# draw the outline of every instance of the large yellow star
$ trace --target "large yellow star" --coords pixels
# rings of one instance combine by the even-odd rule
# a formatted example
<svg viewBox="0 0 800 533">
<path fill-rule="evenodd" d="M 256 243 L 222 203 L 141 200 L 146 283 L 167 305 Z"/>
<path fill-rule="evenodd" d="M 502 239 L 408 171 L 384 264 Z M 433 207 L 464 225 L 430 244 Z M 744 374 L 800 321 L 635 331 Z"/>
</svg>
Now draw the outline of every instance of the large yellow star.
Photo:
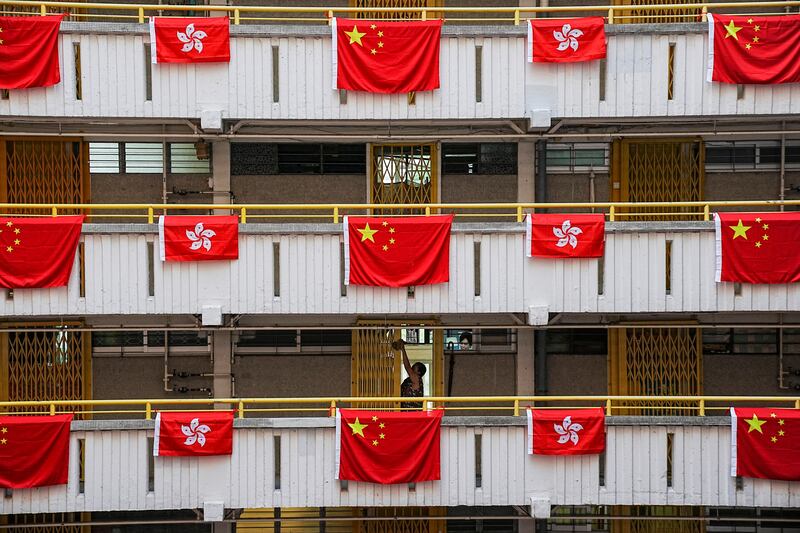
<svg viewBox="0 0 800 533">
<path fill-rule="evenodd" d="M 362 234 L 361 242 L 368 240 L 375 242 L 374 238 L 374 234 L 380 230 L 374 230 L 370 228 L 369 223 L 367 223 L 363 229 L 356 229 Z"/>
<path fill-rule="evenodd" d="M 753 431 L 757 431 L 763 434 L 763 430 L 760 428 L 768 421 L 764 420 L 759 420 L 756 414 L 753 414 L 753 418 L 749 420 L 745 420 L 749 426 L 748 434 Z"/>
<path fill-rule="evenodd" d="M 727 33 L 725 36 L 726 40 L 729 37 L 734 37 L 738 42 L 738 37 L 737 32 L 741 31 L 742 27 L 737 27 L 732 19 L 729 24 L 723 27 L 726 29 Z"/>
<path fill-rule="evenodd" d="M 744 226 L 740 218 L 736 226 L 728 226 L 734 231 L 734 235 L 733 239 L 736 239 L 738 237 L 742 237 L 747 240 L 746 232 L 752 227 L 748 226 Z"/>
<path fill-rule="evenodd" d="M 349 37 L 349 44 L 357 43 L 361 46 L 363 46 L 361 41 L 362 37 L 366 35 L 366 33 L 359 32 L 355 24 L 353 30 L 349 32 L 345 31 L 344 33 Z"/>
<path fill-rule="evenodd" d="M 354 423 L 348 423 L 348 425 L 352 430 L 352 435 L 359 435 L 365 438 L 363 430 L 369 425 L 361 424 L 357 416 Z"/>
</svg>

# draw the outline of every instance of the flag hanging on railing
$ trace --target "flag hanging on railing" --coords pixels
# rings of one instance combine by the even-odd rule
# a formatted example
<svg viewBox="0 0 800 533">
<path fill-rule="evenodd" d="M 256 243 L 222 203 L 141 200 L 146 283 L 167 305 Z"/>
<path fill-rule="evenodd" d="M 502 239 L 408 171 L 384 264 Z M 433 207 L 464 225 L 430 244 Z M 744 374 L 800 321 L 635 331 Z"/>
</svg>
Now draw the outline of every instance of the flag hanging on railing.
<svg viewBox="0 0 800 533">
<path fill-rule="evenodd" d="M 603 17 L 586 17 L 571 19 L 554 19 L 538 18 L 529 20 L 528 29 L 528 62 L 581 62 L 606 58 L 606 38 Z"/>
<path fill-rule="evenodd" d="M 454 215 L 398 217 L 387 218 L 377 217 L 344 217 L 345 284 L 392 287 L 404 287 L 449 282 L 450 233 Z"/>
<path fill-rule="evenodd" d="M 73 418 L 72 414 L 49 416 L 0 416 L 0 487 L 17 489 L 66 484 L 68 480 L 69 466 L 69 445 L 70 425 Z"/>
<path fill-rule="evenodd" d="M 0 218 L 0 277 L 0 288 L 45 288 L 65 286 L 69 280 L 78 247 L 84 215 L 75 216 L 8 218 Z"/>
<path fill-rule="evenodd" d="M 180 215 L 176 216 L 160 216 L 159 221 L 159 249 L 161 261 L 188 261 L 233 260 L 238 259 L 238 217 L 225 215 L 213 216 L 197 216 Z"/>
<path fill-rule="evenodd" d="M 800 82 L 800 15 L 770 16 L 759 16 L 743 15 L 739 16 L 707 14 L 709 30 L 707 80 L 738 84 L 775 84 Z"/>
<path fill-rule="evenodd" d="M 421 482 L 440 479 L 440 439 L 443 410 L 397 412 L 338 409 L 336 415 L 336 479 L 386 484 Z"/>
<path fill-rule="evenodd" d="M 736 476 L 779 480 L 800 481 L 800 410 L 790 409 L 746 408 L 731 408 L 731 476 Z"/>
<path fill-rule="evenodd" d="M 332 32 L 333 88 L 374 93 L 401 93 L 415 91 L 429 91 L 440 87 L 439 68 L 441 20 L 390 22 L 375 20 L 333 18 L 331 22 Z"/>
<path fill-rule="evenodd" d="M 193 411 L 191 412 L 160 412 L 156 415 L 153 451 L 153 456 L 191 456 L 228 455 L 232 453 L 234 411 Z"/>
<path fill-rule="evenodd" d="M 716 282 L 738 282 L 760 284 L 782 284 L 800 282 L 800 212 L 777 212 L 769 213 L 747 212 L 737 213 L 715 213 L 716 255 Z"/>
<path fill-rule="evenodd" d="M 536 214 L 527 214 L 526 223 L 526 253 L 527 257 L 568 258 L 585 258 L 602 257 L 604 253 L 605 233 L 605 216 L 601 214 Z"/>
<path fill-rule="evenodd" d="M 187 63 L 210 62 L 230 62 L 230 51 L 229 18 L 225 17 L 197 17 L 187 18 L 165 17 L 150 17 L 151 58 L 153 63 Z"/>
<path fill-rule="evenodd" d="M 46 16 L 26 16 L 0 17 L 0 89 L 16 89 L 51 86 L 60 83 L 59 52 L 59 31 L 63 15 L 50 15 Z"/>
<path fill-rule="evenodd" d="M 605 415 L 602 408 L 580 408 L 568 410 L 532 409 L 527 409 L 528 449 L 528 454 L 557 455 L 571 455 L 598 454 L 603 452 L 605 448 Z"/>
</svg>

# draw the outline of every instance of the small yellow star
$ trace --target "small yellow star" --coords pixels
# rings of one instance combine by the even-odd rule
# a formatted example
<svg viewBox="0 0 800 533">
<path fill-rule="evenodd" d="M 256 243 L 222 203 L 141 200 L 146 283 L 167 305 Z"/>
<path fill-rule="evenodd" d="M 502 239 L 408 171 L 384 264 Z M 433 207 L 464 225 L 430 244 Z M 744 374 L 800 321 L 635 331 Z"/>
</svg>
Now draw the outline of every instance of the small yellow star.
<svg viewBox="0 0 800 533">
<path fill-rule="evenodd" d="M 377 422 L 378 421 L 378 417 L 377 416 L 373 416 L 372 419 L 373 422 Z"/>
<path fill-rule="evenodd" d="M 9 246 L 6 247 L 7 252 L 11 252 L 13 251 L 13 247 Z"/>
<path fill-rule="evenodd" d="M 760 248 L 762 245 L 762 243 L 760 242 L 756 242 L 755 245 L 755 247 Z"/>
<path fill-rule="evenodd" d="M 777 441 L 777 437 L 773 436 L 772 438 L 771 436 L 771 442 L 776 443 Z"/>
<path fill-rule="evenodd" d="M 15 239 L 14 242 L 15 245 L 20 245 L 21 243 L 22 242 L 18 239 Z"/>
<path fill-rule="evenodd" d="M 749 50 L 752 48 L 751 44 L 749 43 L 748 42 L 745 46 L 746 49 Z"/>
<path fill-rule="evenodd" d="M 5 427 L 4 426 L 1 430 L 0 428 L 0 433 L 6 434 L 8 431 L 9 430 Z"/>
<path fill-rule="evenodd" d="M 348 425 L 352 430 L 352 435 L 359 435 L 365 437 L 363 431 L 368 425 L 361 424 L 357 416 L 354 423 L 348 423 Z"/>
<path fill-rule="evenodd" d="M 388 226 L 389 223 L 387 221 L 383 221 L 382 224 L 383 227 Z"/>
<path fill-rule="evenodd" d="M 3 438 L 4 439 L 0 439 L 0 444 L 4 445 L 7 444 L 7 439 Z"/>
<path fill-rule="evenodd" d="M 15 234 L 20 234 L 21 230 L 19 228 L 15 228 L 14 231 Z"/>
<path fill-rule="evenodd" d="M 767 224 L 765 224 L 761 227 L 765 230 L 768 230 L 769 229 L 769 225 Z"/>
<path fill-rule="evenodd" d="M 3 31 L 2 27 L 0 27 L 0 33 L 4 32 Z"/>
<path fill-rule="evenodd" d="M 0 41 L 0 45 L 4 44 L 4 42 L 1 38 Z"/>
<path fill-rule="evenodd" d="M 775 413 L 771 413 L 770 416 L 772 418 L 776 418 L 776 414 Z"/>
<path fill-rule="evenodd" d="M 761 28 L 760 29 L 760 25 L 755 25 L 753 29 L 754 29 L 755 32 L 759 32 Z"/>
<path fill-rule="evenodd" d="M 759 37 L 758 36 L 754 36 L 753 38 L 753 42 L 756 43 L 760 42 L 759 41 Z"/>
<path fill-rule="evenodd" d="M 379 426 L 380 429 L 384 429 L 385 427 L 385 423 L 380 423 Z"/>
<path fill-rule="evenodd" d="M 748 434 L 753 431 L 757 431 L 763 434 L 763 430 L 760 428 L 768 421 L 764 420 L 764 421 L 758 419 L 757 415 L 754 412 L 752 419 L 749 420 L 745 420 L 749 426 Z"/>
<path fill-rule="evenodd" d="M 395 234 L 395 228 L 390 228 L 389 231 L 389 233 L 393 234 L 394 232 Z"/>
<path fill-rule="evenodd" d="M 778 435 L 781 436 L 785 436 L 785 432 L 783 430 L 779 430 Z"/>
<path fill-rule="evenodd" d="M 388 245 L 383 245 L 382 247 L 383 251 L 388 251 Z"/>
<path fill-rule="evenodd" d="M 378 37 L 382 37 L 384 36 L 384 32 L 382 31 L 378 31 L 377 34 Z"/>
<path fill-rule="evenodd" d="M 762 237 L 763 240 L 766 241 L 770 238 L 769 237 L 767 234 L 764 234 Z"/>
<path fill-rule="evenodd" d="M 370 52 L 372 55 L 376 55 L 377 54 L 377 50 L 373 48 L 373 49 L 370 50 Z"/>
<path fill-rule="evenodd" d="M 379 433 L 379 438 L 381 439 L 385 439 L 385 435 L 386 434 L 382 433 L 380 435 Z"/>
<path fill-rule="evenodd" d="M 779 420 L 778 423 L 781 427 L 782 426 L 785 424 L 785 421 L 783 420 Z"/>
<path fill-rule="evenodd" d="M 361 40 L 366 34 L 366 33 L 359 32 L 355 24 L 353 30 L 349 32 L 345 31 L 344 33 L 349 37 L 349 45 L 356 43 L 363 47 Z"/>
<path fill-rule="evenodd" d="M 363 229 L 356 229 L 362 234 L 361 242 L 368 240 L 375 242 L 374 238 L 374 234 L 378 232 L 378 230 L 371 230 L 368 222 Z"/>
<path fill-rule="evenodd" d="M 378 43 L 378 47 L 381 48 L 385 47 L 384 46 L 384 43 L 380 41 Z"/>
<path fill-rule="evenodd" d="M 395 242 L 396 242 L 394 238 L 390 238 L 389 242 L 391 243 L 389 244 L 395 244 Z"/>
<path fill-rule="evenodd" d="M 729 24 L 723 27 L 727 30 L 726 39 L 731 36 L 738 40 L 737 33 L 743 28 L 735 26 L 734 20 L 730 20 Z"/>
<path fill-rule="evenodd" d="M 370 27 L 370 29 L 375 30 L 377 26 L 374 24 L 373 23 Z"/>
<path fill-rule="evenodd" d="M 6 224 L 6 226 L 10 227 L 13 226 L 13 222 L 9 221 Z"/>
<path fill-rule="evenodd" d="M 759 217 L 758 217 L 754 220 L 758 223 L 760 223 L 762 219 Z"/>
<path fill-rule="evenodd" d="M 736 226 L 729 226 L 734 232 L 734 240 L 739 237 L 743 237 L 746 241 L 747 237 L 746 232 L 752 227 L 748 226 L 744 226 L 740 218 Z"/>
<path fill-rule="evenodd" d="M 377 440 L 373 440 L 372 442 L 373 446 L 378 446 L 378 442 Z"/>
<path fill-rule="evenodd" d="M 747 22 L 749 23 L 747 24 L 751 24 L 753 23 L 753 19 L 751 18 L 749 18 Z"/>
</svg>

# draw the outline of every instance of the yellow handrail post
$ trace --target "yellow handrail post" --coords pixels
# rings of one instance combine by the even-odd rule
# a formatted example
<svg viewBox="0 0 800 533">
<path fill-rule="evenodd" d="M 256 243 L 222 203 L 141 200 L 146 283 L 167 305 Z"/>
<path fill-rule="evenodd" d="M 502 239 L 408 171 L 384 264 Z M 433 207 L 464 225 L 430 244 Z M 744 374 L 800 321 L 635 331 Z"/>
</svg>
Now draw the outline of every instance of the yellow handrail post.
<svg viewBox="0 0 800 533">
<path fill-rule="evenodd" d="M 43 4 L 40 6 L 40 10 L 41 16 L 46 16 L 47 14 L 47 8 L 45 4 Z"/>
<path fill-rule="evenodd" d="M 514 401 L 514 416 L 519 416 L 519 412 L 520 408 L 519 401 L 520 400 L 516 399 Z"/>
<path fill-rule="evenodd" d="M 56 217 L 58 214 L 58 209 L 56 205 L 53 205 L 51 211 L 53 217 Z"/>
<path fill-rule="evenodd" d="M 425 209 L 425 216 L 430 216 L 431 214 L 431 210 L 430 206 L 426 206 Z"/>
<path fill-rule="evenodd" d="M 701 22 L 707 22 L 708 7 L 704 4 L 702 7 L 701 12 Z"/>
<path fill-rule="evenodd" d="M 514 12 L 514 24 L 518 26 L 520 23 L 520 10 L 518 9 L 517 8 Z"/>
<path fill-rule="evenodd" d="M 336 415 L 336 400 L 331 400 L 330 404 L 329 415 L 331 417 L 335 417 Z"/>
<path fill-rule="evenodd" d="M 154 222 L 154 210 L 152 206 L 149 206 L 147 210 L 148 224 L 153 224 Z"/>
<path fill-rule="evenodd" d="M 427 21 L 427 10 L 423 8 L 421 14 L 421 20 L 423 21 Z"/>
<path fill-rule="evenodd" d="M 234 25 L 239 25 L 240 23 L 240 10 L 238 9 L 234 9 Z"/>
<path fill-rule="evenodd" d="M 142 25 L 145 21 L 144 9 L 143 7 L 139 7 L 138 10 L 138 22 Z"/>
<path fill-rule="evenodd" d="M 523 207 L 520 205 L 521 206 L 517 206 L 517 222 L 519 223 L 523 222 L 524 218 Z"/>
<path fill-rule="evenodd" d="M 704 221 L 709 221 L 710 219 L 710 208 L 709 204 L 705 204 L 704 207 L 703 211 Z"/>
<path fill-rule="evenodd" d="M 55 416 L 56 412 L 56 408 L 55 403 L 50 403 L 50 416 Z"/>
<path fill-rule="evenodd" d="M 615 219 L 615 206 L 613 205 L 612 204 L 609 208 L 609 221 L 613 222 Z"/>
<path fill-rule="evenodd" d="M 240 400 L 238 403 L 238 417 L 242 420 L 245 416 L 244 402 Z"/>
<path fill-rule="evenodd" d="M 799 399 L 795 401 L 795 409 L 800 409 L 800 399 Z"/>
<path fill-rule="evenodd" d="M 705 416 L 705 399 L 703 398 L 702 397 L 699 401 L 699 416 Z"/>
<path fill-rule="evenodd" d="M 612 402 L 611 398 L 607 398 L 606 401 L 606 416 L 611 416 L 612 410 Z"/>
<path fill-rule="evenodd" d="M 608 24 L 614 24 L 614 8 L 609 6 L 607 20 L 608 18 Z"/>
<path fill-rule="evenodd" d="M 338 206 L 337 206 L 333 208 L 333 223 L 338 224 L 339 222 L 339 210 Z"/>
<path fill-rule="evenodd" d="M 247 208 L 243 206 L 240 210 L 240 221 L 242 224 L 246 224 L 247 220 Z"/>
<path fill-rule="evenodd" d="M 150 402 L 146 402 L 145 407 L 145 419 L 147 420 L 151 420 L 152 418 L 152 406 Z"/>
</svg>

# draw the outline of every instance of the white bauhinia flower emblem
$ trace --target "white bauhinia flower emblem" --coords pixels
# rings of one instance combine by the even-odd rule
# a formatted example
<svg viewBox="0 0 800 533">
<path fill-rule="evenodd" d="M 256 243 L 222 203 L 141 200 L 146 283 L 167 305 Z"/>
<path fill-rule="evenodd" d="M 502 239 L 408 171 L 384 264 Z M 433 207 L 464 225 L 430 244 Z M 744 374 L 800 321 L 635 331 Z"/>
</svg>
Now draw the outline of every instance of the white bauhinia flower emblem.
<svg viewBox="0 0 800 533">
<path fill-rule="evenodd" d="M 561 31 L 554 31 L 553 36 L 559 43 L 557 47 L 558 51 L 564 51 L 570 48 L 574 51 L 577 51 L 579 47 L 578 39 L 584 35 L 583 31 L 577 28 L 573 29 L 569 23 L 563 25 Z"/>
<path fill-rule="evenodd" d="M 177 32 L 177 38 L 183 43 L 185 43 L 182 48 L 182 52 L 187 53 L 194 49 L 198 51 L 196 52 L 202 53 L 203 47 L 202 39 L 206 38 L 207 36 L 206 32 L 199 30 L 195 30 L 194 24 L 189 24 L 186 28 L 185 32 Z"/>
<path fill-rule="evenodd" d="M 205 434 L 211 431 L 210 427 L 206 425 L 201 425 L 199 422 L 199 418 L 193 418 L 188 426 L 181 425 L 181 429 L 186 438 L 184 445 L 191 446 L 197 443 L 202 447 L 206 444 L 206 438 Z"/>
<path fill-rule="evenodd" d="M 210 229 L 204 229 L 204 224 L 201 222 L 196 224 L 194 231 L 186 230 L 186 236 L 191 241 L 190 248 L 192 251 L 197 250 L 202 247 L 207 251 L 211 251 L 212 245 L 211 238 L 215 237 L 216 233 Z"/>
<path fill-rule="evenodd" d="M 572 441 L 573 445 L 578 445 L 579 437 L 577 432 L 583 429 L 582 425 L 577 423 L 572 423 L 570 415 L 564 418 L 562 425 L 554 424 L 555 431 L 559 434 L 558 443 L 563 445 L 569 441 Z"/>
<path fill-rule="evenodd" d="M 565 220 L 560 228 L 554 226 L 552 230 L 555 236 L 559 239 L 556 244 L 557 247 L 563 247 L 569 244 L 572 248 L 576 248 L 578 243 L 577 236 L 582 234 L 583 232 L 578 226 L 571 226 L 570 220 Z"/>
</svg>

